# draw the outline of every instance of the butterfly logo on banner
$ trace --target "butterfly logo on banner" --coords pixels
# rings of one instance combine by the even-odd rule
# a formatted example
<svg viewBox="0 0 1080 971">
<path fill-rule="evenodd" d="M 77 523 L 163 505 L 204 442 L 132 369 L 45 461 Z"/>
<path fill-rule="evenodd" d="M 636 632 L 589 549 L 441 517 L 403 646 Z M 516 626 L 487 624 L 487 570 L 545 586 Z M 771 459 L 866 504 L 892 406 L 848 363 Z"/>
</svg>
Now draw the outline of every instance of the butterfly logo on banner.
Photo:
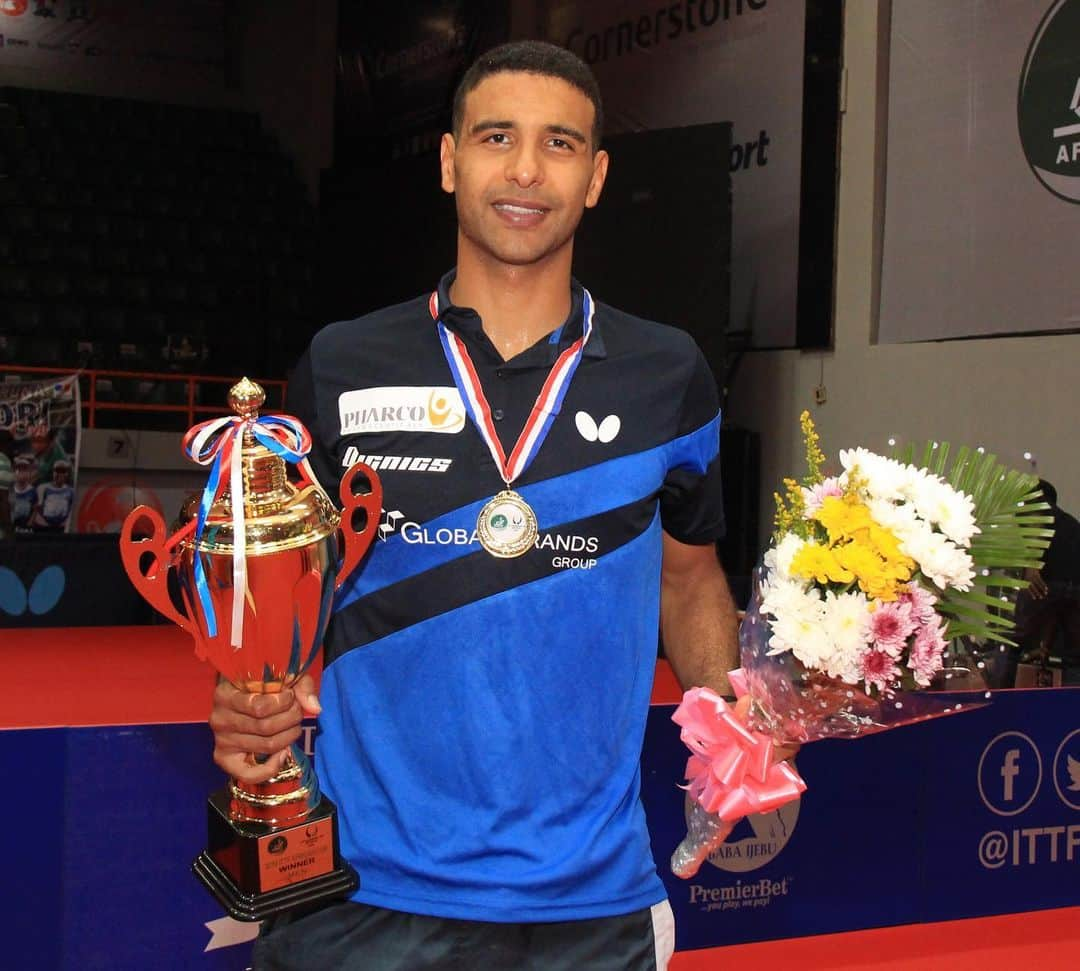
<svg viewBox="0 0 1080 971">
<path fill-rule="evenodd" d="M 28 589 L 14 571 L 6 567 L 0 567 L 0 612 L 19 618 L 28 611 L 32 614 L 40 616 L 49 612 L 57 605 L 64 591 L 66 583 L 66 576 L 63 568 L 57 565 L 52 565 L 42 570 L 33 580 Z"/>
</svg>

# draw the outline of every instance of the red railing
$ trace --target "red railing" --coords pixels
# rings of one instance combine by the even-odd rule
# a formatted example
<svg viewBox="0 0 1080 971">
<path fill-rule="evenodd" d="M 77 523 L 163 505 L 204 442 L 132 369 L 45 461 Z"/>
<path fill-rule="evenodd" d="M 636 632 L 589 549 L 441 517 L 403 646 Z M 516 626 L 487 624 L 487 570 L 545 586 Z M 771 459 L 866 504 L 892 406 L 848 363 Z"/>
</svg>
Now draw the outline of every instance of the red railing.
<svg viewBox="0 0 1080 971">
<path fill-rule="evenodd" d="M 96 369 L 53 368 L 34 366 L 0 365 L 0 374 L 33 375 L 79 375 L 82 392 L 82 405 L 85 415 L 84 427 L 91 428 L 97 427 L 98 411 L 171 413 L 182 415 L 187 427 L 196 423 L 197 416 L 227 413 L 228 408 L 226 400 L 227 388 L 239 380 L 237 376 L 203 375 Z M 147 403 L 108 399 L 100 400 L 98 394 L 98 382 L 103 379 L 133 380 L 161 382 L 173 385 L 183 384 L 186 404 Z M 287 384 L 286 380 L 254 378 L 267 392 L 267 408 L 279 409 L 284 407 Z M 198 385 L 222 385 L 220 395 L 211 395 L 213 404 L 196 404 Z"/>
</svg>

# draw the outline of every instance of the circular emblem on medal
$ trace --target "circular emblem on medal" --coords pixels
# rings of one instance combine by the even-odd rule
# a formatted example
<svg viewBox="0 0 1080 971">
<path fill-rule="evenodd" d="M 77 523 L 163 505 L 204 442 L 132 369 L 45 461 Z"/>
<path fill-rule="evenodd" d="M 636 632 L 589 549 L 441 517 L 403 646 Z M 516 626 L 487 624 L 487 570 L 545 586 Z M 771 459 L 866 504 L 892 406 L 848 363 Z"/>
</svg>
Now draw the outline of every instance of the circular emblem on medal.
<svg viewBox="0 0 1080 971">
<path fill-rule="evenodd" d="M 510 558 L 522 555 L 534 546 L 538 533 L 536 516 L 531 508 L 519 494 L 510 490 L 499 493 L 481 509 L 477 522 L 477 537 L 485 550 L 497 557 Z"/>
</svg>

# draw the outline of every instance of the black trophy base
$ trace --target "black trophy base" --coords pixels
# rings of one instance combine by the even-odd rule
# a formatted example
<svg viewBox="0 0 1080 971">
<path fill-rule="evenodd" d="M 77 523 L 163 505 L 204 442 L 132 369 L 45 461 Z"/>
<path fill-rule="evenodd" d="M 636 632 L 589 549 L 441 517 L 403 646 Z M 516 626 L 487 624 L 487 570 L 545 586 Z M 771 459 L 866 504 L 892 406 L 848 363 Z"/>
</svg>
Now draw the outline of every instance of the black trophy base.
<svg viewBox="0 0 1080 971">
<path fill-rule="evenodd" d="M 300 822 L 275 827 L 264 823 L 235 822 L 229 818 L 230 797 L 227 789 L 213 794 L 208 801 L 208 847 L 193 862 L 192 871 L 232 918 L 242 921 L 260 921 L 277 913 L 346 896 L 359 886 L 358 874 L 340 855 L 334 804 L 324 798 L 312 812 Z"/>
</svg>

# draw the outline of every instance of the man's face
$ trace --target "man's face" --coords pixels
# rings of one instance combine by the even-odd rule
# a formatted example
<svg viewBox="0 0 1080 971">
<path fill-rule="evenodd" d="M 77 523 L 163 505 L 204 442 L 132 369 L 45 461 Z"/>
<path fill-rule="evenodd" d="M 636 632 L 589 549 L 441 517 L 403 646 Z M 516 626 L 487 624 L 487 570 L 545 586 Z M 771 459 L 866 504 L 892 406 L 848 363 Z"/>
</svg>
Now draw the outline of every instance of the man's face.
<svg viewBox="0 0 1080 971">
<path fill-rule="evenodd" d="M 607 170 L 607 153 L 592 151 L 594 108 L 587 96 L 562 79 L 519 72 L 506 72 L 489 76 L 466 96 L 461 130 L 456 138 L 444 134 L 441 149 L 442 189 L 455 194 L 459 228 L 459 248 L 471 248 L 478 256 L 517 266 L 533 265 L 560 251 L 571 254 L 573 236 L 584 209 L 597 204 Z"/>
</svg>

